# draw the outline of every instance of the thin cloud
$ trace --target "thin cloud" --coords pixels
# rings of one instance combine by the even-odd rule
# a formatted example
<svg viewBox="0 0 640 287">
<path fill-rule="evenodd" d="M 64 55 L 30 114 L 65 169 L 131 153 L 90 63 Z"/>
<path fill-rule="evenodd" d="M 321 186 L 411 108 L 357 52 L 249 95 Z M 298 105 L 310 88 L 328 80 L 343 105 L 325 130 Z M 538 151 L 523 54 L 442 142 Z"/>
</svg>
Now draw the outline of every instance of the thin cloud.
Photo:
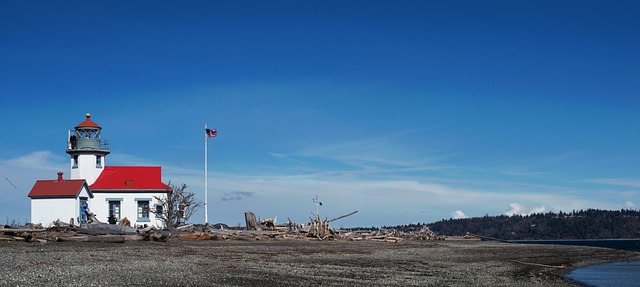
<svg viewBox="0 0 640 287">
<path fill-rule="evenodd" d="M 376 137 L 342 142 L 309 147 L 299 150 L 295 154 L 300 156 L 309 157 L 324 158 L 342 162 L 350 165 L 359 166 L 367 165 L 382 166 L 395 166 L 410 167 L 418 165 L 418 162 L 423 162 L 427 160 L 424 156 L 419 157 L 420 161 L 416 161 L 417 156 L 412 151 L 410 147 L 402 148 L 403 144 L 393 140 L 393 134 L 381 137 Z"/>
<path fill-rule="evenodd" d="M 254 194 L 254 192 L 247 192 L 239 191 L 235 191 L 233 192 L 229 192 L 223 195 L 222 200 L 222 201 L 241 200 L 245 198 L 252 197 Z"/>
<path fill-rule="evenodd" d="M 63 163 L 65 159 L 61 156 L 56 155 L 49 151 L 36 151 L 25 155 L 12 159 L 7 160 L 2 163 L 5 165 L 15 167 L 35 169 L 42 170 L 54 170 L 59 171 L 62 169 L 67 169 Z"/>
<path fill-rule="evenodd" d="M 580 181 L 583 182 L 594 183 L 607 185 L 624 186 L 638 188 L 640 188 L 640 179 L 620 178 L 602 178 L 600 179 L 591 179 Z"/>
<path fill-rule="evenodd" d="M 575 150 L 573 151 L 568 151 L 561 153 L 546 156 L 541 158 L 542 161 L 551 162 L 558 162 L 576 159 L 577 158 L 582 157 L 587 154 L 584 150 Z"/>
<path fill-rule="evenodd" d="M 504 171 L 503 174 L 513 176 L 533 176 L 544 175 L 553 174 L 556 172 L 544 171 L 534 171 L 514 170 L 506 170 L 508 171 Z"/>
<path fill-rule="evenodd" d="M 582 190 L 564 186 L 523 183 L 495 179 L 464 178 L 450 173 L 447 177 L 410 173 L 379 176 L 382 172 L 397 169 L 412 169 L 399 167 L 388 167 L 375 170 L 355 169 L 329 170 L 320 166 L 313 166 L 306 170 L 298 169 L 295 173 L 282 169 L 274 169 L 241 173 L 218 171 L 210 171 L 209 176 L 209 191 L 221 194 L 220 200 L 228 203 L 218 206 L 233 218 L 237 212 L 231 209 L 250 209 L 263 214 L 279 214 L 294 217 L 307 214 L 314 207 L 310 202 L 307 207 L 304 203 L 317 194 L 321 196 L 324 204 L 322 211 L 327 214 L 340 214 L 352 209 L 360 210 L 358 217 L 350 218 L 358 225 L 363 225 L 414 222 L 431 222 L 451 216 L 451 210 L 464 210 L 464 215 L 469 217 L 505 213 L 504 207 L 512 203 L 519 204 L 508 213 L 513 214 L 527 214 L 543 212 L 550 210 L 578 210 L 592 207 L 607 208 L 619 208 L 620 204 L 609 202 L 600 198 L 582 198 L 582 194 L 593 191 Z M 164 165 L 165 177 L 187 183 L 196 191 L 203 189 L 202 171 L 198 169 L 191 170 Z M 261 190 L 265 192 L 242 192 L 238 190 Z M 427 207 L 429 211 L 428 216 L 421 212 Z M 244 201 L 254 196 L 256 200 Z"/>
<path fill-rule="evenodd" d="M 288 155 L 280 153 L 269 152 L 268 154 L 272 156 L 272 157 L 279 158 L 287 158 L 288 156 Z"/>
</svg>

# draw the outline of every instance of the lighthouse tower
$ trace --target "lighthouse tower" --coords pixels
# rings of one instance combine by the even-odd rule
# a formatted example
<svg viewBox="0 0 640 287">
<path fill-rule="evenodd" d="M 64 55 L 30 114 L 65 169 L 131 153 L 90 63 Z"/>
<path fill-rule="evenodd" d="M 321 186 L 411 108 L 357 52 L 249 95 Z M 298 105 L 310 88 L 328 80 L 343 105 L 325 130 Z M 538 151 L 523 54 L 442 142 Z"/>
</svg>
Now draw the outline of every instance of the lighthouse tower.
<svg viewBox="0 0 640 287">
<path fill-rule="evenodd" d="M 70 175 L 71 179 L 86 179 L 88 186 L 94 183 L 101 173 L 105 165 L 105 157 L 110 153 L 108 143 L 101 140 L 101 127 L 90 119 L 91 116 L 88 112 L 84 121 L 68 132 L 67 153 L 70 155 L 71 171 Z"/>
</svg>

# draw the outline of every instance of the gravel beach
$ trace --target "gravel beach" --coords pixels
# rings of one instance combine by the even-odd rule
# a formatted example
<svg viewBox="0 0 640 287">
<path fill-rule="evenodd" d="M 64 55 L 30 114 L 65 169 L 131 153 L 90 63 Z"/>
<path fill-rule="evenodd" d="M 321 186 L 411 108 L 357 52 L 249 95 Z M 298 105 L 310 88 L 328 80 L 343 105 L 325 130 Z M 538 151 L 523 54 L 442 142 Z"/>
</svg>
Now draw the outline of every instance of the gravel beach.
<svg viewBox="0 0 640 287">
<path fill-rule="evenodd" d="M 468 240 L 422 241 L 409 240 L 398 243 L 388 243 L 365 241 L 309 241 L 303 240 L 227 241 L 174 239 L 164 242 L 127 242 L 123 243 L 65 242 L 46 243 L 0 242 L 0 285 L 5 286 L 321 286 L 579 286 L 562 276 L 574 268 L 610 261 L 640 260 L 640 253 L 601 248 L 549 245 L 530 245 Z"/>
</svg>

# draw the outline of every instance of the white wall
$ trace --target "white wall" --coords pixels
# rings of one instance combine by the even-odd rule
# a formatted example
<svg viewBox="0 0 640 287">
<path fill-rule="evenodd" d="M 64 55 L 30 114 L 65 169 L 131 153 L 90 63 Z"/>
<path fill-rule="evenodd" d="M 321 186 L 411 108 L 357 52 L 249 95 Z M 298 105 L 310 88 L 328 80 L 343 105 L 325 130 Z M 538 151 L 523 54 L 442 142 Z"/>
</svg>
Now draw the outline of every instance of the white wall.
<svg viewBox="0 0 640 287">
<path fill-rule="evenodd" d="M 80 198 L 88 198 L 89 196 L 86 186 L 83 186 L 82 189 L 76 198 L 41 198 L 31 199 L 31 223 L 37 224 L 39 223 L 43 225 L 43 227 L 51 227 L 54 221 L 59 220 L 66 223 L 70 223 L 70 219 L 73 218 L 74 224 L 78 226 L 80 217 Z"/>
<path fill-rule="evenodd" d="M 149 217 L 150 221 L 146 222 L 137 220 L 138 203 L 136 199 L 141 200 L 147 199 L 151 202 L 149 206 L 151 210 L 155 210 L 155 205 L 159 202 L 153 197 L 164 197 L 165 193 L 109 193 L 93 192 L 94 197 L 89 202 L 89 207 L 92 213 L 96 214 L 97 219 L 101 222 L 108 222 L 109 210 L 109 199 L 121 199 L 121 210 L 120 219 L 126 218 L 131 222 L 134 227 L 138 225 L 145 225 L 163 228 L 164 224 L 160 220 L 155 218 L 155 214 L 150 211 Z"/>
<path fill-rule="evenodd" d="M 79 201 L 75 198 L 56 198 L 52 199 L 46 198 L 48 199 L 31 199 L 31 222 L 36 224 L 39 223 L 43 225 L 43 227 L 51 227 L 54 221 L 58 220 L 58 219 L 69 224 L 71 218 L 73 218 L 76 225 L 79 215 Z"/>
<path fill-rule="evenodd" d="M 73 154 L 70 158 L 70 164 L 71 170 L 70 179 L 85 179 L 88 185 L 92 185 L 97 179 L 101 173 L 105 166 L 106 156 L 102 156 L 101 163 L 101 168 L 96 168 L 96 154 L 78 154 L 78 163 L 77 168 L 73 168 L 74 164 Z"/>
</svg>

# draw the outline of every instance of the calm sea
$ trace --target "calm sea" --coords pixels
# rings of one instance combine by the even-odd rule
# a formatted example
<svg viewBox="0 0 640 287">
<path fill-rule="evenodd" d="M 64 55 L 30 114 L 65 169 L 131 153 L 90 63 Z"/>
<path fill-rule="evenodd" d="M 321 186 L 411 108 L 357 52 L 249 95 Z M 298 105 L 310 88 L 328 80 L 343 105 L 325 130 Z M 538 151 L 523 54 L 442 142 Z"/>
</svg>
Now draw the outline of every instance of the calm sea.
<svg viewBox="0 0 640 287">
<path fill-rule="evenodd" d="M 640 286 L 640 261 L 634 261 L 632 262 L 621 262 L 598 265 L 577 269 L 568 274 L 567 278 L 588 286 L 601 287 L 607 287 Z M 640 252 L 640 240 L 634 239 L 628 240 L 569 240 L 517 241 L 521 243 L 555 244 L 604 247 Z"/>
</svg>

